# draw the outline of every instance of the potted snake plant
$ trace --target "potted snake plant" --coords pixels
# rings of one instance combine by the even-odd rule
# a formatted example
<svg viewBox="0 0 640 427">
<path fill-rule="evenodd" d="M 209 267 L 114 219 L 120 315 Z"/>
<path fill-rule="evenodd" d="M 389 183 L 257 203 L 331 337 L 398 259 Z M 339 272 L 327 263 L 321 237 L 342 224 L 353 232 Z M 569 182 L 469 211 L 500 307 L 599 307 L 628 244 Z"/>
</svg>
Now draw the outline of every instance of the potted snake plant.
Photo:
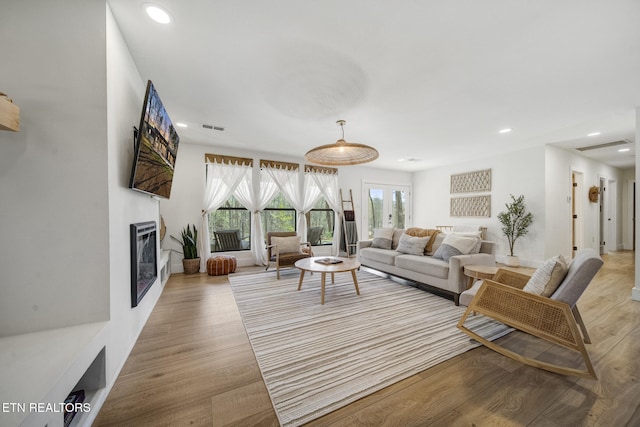
<svg viewBox="0 0 640 427">
<path fill-rule="evenodd" d="M 180 239 L 173 236 L 170 236 L 176 241 L 181 244 L 183 250 L 182 252 L 184 256 L 183 261 L 184 274 L 191 274 L 198 273 L 200 269 L 200 259 L 198 255 L 197 240 L 198 232 L 194 224 L 191 227 L 188 225 L 181 233 Z"/>
</svg>

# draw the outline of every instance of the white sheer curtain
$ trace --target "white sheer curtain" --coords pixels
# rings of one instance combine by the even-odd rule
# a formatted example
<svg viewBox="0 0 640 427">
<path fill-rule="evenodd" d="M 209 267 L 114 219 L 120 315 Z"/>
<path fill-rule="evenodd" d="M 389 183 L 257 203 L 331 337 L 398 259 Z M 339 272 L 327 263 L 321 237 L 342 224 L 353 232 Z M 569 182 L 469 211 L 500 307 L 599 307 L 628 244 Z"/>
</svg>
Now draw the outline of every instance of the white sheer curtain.
<svg viewBox="0 0 640 427">
<path fill-rule="evenodd" d="M 338 175 L 334 173 L 327 173 L 311 171 L 306 175 L 311 178 L 327 202 L 329 206 L 334 212 L 334 225 L 332 245 L 332 255 L 336 256 L 339 252 L 340 224 L 341 224 L 340 220 L 342 213 L 341 203 L 339 191 L 338 179 Z"/>
<path fill-rule="evenodd" d="M 300 193 L 299 180 L 299 173 L 298 169 L 289 169 L 285 166 L 269 165 L 264 165 L 262 168 L 263 172 L 266 173 L 277 186 L 284 197 L 298 213 L 298 217 L 302 216 L 300 214 L 304 200 Z M 297 234 L 302 237 L 304 242 L 304 236 L 300 227 L 300 217 L 298 220 Z"/>
<path fill-rule="evenodd" d="M 305 175 L 302 199 L 303 201 L 300 207 L 301 214 L 298 219 L 298 228 L 303 237 L 303 241 L 307 241 L 307 228 L 308 226 L 306 218 L 306 214 L 313 208 L 318 200 L 321 196 L 321 191 L 313 179 L 305 174 Z"/>
<path fill-rule="evenodd" d="M 255 192 L 252 169 L 250 170 L 240 182 L 233 194 L 240 203 L 252 212 L 251 231 L 251 252 L 255 265 L 267 265 L 267 260 L 262 223 L 262 212 L 266 206 L 275 196 L 278 190 L 276 183 L 268 176 L 266 180 L 262 175 L 259 184 L 259 190 Z"/>
<path fill-rule="evenodd" d="M 305 179 L 303 188 L 300 187 L 299 180 L 300 173 L 297 169 L 293 170 L 282 167 L 270 166 L 265 165 L 263 169 L 271 178 L 276 184 L 285 198 L 297 212 L 297 234 L 302 237 L 302 241 L 306 241 L 307 237 L 307 224 L 306 215 L 314 206 L 321 194 L 320 190 L 311 179 Z"/>
<path fill-rule="evenodd" d="M 206 183 L 200 231 L 200 245 L 201 271 L 206 270 L 206 262 L 209 257 L 211 249 L 210 238 L 208 224 L 208 214 L 217 209 L 229 198 L 247 173 L 251 171 L 251 166 L 243 164 L 219 163 L 214 162 L 210 163 L 206 163 Z"/>
</svg>

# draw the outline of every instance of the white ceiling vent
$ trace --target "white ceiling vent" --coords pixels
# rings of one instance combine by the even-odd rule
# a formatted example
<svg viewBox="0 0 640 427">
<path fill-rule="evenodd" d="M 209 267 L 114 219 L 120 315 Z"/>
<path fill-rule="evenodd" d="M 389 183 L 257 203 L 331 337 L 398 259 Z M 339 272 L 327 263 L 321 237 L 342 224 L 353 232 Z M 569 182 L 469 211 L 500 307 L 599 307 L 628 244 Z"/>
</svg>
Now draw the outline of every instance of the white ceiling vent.
<svg viewBox="0 0 640 427">
<path fill-rule="evenodd" d="M 605 143 L 576 148 L 576 150 L 581 151 L 587 151 L 592 150 L 612 147 L 622 145 L 629 144 L 630 142 L 626 140 L 618 140 L 620 141 L 616 141 Z"/>
<path fill-rule="evenodd" d="M 225 130 L 224 127 L 216 126 L 208 124 L 202 124 L 202 127 L 206 129 L 219 131 L 223 131 Z"/>
</svg>

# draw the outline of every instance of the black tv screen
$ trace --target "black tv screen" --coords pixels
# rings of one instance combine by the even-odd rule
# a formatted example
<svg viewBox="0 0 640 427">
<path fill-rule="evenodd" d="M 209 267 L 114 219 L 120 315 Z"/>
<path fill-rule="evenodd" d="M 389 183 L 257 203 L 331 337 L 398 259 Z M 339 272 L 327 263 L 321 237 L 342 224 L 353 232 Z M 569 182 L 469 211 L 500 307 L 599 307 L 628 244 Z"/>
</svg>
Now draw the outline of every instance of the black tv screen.
<svg viewBox="0 0 640 427">
<path fill-rule="evenodd" d="M 135 152 L 129 188 L 149 194 L 166 198 L 170 197 L 172 183 L 176 158 L 179 142 L 179 137 L 172 122 L 167 113 L 159 96 L 154 87 L 153 83 L 149 80 L 147 86 L 139 128 L 136 134 Z"/>
</svg>

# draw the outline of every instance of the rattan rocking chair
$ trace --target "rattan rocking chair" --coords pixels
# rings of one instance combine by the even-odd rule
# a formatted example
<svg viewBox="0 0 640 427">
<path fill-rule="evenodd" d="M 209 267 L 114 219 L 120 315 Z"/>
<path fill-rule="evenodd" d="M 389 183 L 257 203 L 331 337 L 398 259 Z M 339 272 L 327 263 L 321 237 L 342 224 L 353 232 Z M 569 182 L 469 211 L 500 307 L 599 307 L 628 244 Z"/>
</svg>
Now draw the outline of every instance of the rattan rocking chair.
<svg viewBox="0 0 640 427">
<path fill-rule="evenodd" d="M 487 347 L 503 355 L 531 366 L 560 374 L 596 379 L 596 374 L 585 346 L 591 342 L 585 326 L 576 304 L 577 301 L 602 265 L 603 261 L 593 249 L 585 249 L 578 252 L 569 267 L 567 274 L 555 292 L 549 298 L 523 291 L 526 282 L 517 279 L 514 284 L 499 283 L 495 279 L 501 278 L 499 273 L 491 280 L 485 280 L 457 325 L 459 329 Z M 521 355 L 481 336 L 464 326 L 467 317 L 473 313 L 478 313 L 557 345 L 579 352 L 584 362 L 585 370 L 561 366 Z"/>
</svg>

